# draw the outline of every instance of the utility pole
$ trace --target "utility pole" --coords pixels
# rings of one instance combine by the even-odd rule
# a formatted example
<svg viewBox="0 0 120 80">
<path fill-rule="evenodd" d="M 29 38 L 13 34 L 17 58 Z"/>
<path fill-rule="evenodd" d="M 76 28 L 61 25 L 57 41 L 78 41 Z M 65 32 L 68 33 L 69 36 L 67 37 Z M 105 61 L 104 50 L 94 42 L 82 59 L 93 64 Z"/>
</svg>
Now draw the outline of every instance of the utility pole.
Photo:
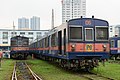
<svg viewBox="0 0 120 80">
<path fill-rule="evenodd" d="M 54 27 L 54 10 L 52 8 L 52 30 Z"/>
<path fill-rule="evenodd" d="M 15 35 L 15 31 L 14 20 L 13 23 L 13 38 Z"/>
</svg>

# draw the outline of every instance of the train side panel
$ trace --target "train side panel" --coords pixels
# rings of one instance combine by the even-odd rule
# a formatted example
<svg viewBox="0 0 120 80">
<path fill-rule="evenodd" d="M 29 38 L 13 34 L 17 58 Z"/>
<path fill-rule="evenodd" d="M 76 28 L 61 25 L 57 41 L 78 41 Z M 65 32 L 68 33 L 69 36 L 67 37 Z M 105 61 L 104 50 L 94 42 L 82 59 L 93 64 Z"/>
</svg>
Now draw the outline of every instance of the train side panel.
<svg viewBox="0 0 120 80">
<path fill-rule="evenodd" d="M 91 68 L 96 66 L 98 62 L 98 60 L 107 59 L 109 58 L 109 48 L 110 50 L 109 43 L 109 39 L 108 41 L 109 33 L 108 34 L 109 27 L 109 23 L 106 21 L 101 19 L 89 18 L 77 18 L 79 19 L 74 19 L 70 20 L 64 24 L 61 25 L 55 28 L 48 32 L 48 34 L 44 36 L 36 42 L 32 44 L 36 46 L 29 48 L 34 51 L 36 56 L 44 59 L 51 60 L 57 59 L 61 66 L 68 67 L 91 67 Z M 42 41 L 42 47 L 39 47 L 34 44 L 40 44 Z M 37 53 L 36 51 L 37 49 Z M 89 63 L 90 61 L 90 65 Z"/>
</svg>

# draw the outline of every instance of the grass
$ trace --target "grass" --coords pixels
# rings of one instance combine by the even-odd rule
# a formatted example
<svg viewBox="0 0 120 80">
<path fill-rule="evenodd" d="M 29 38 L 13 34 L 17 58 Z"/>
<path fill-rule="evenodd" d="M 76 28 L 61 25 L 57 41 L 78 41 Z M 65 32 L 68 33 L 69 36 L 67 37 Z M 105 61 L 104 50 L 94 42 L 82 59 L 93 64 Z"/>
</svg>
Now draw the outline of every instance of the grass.
<svg viewBox="0 0 120 80">
<path fill-rule="evenodd" d="M 115 80 L 120 80 L 120 64 L 114 64 L 116 63 L 113 64 L 106 62 L 104 67 L 100 62 L 100 66 L 99 67 L 94 69 L 93 72 L 100 74 L 107 77 L 111 78 Z"/>
<path fill-rule="evenodd" d="M 32 70 L 40 76 L 42 76 L 43 80 L 87 80 L 85 79 L 80 77 L 74 74 L 69 72 L 57 67 L 54 65 L 48 63 L 48 62 L 40 60 L 28 60 L 27 62 L 30 66 Z"/>
<path fill-rule="evenodd" d="M 87 80 L 82 77 L 80 77 L 73 73 L 71 73 L 68 71 L 63 70 L 63 69 L 56 66 L 47 62 L 48 61 L 39 60 L 36 59 L 32 60 L 27 60 L 28 65 L 29 64 L 31 68 L 37 75 L 42 76 L 43 80 Z M 104 76 L 109 77 L 115 80 L 120 80 L 120 64 L 115 64 L 115 63 L 113 64 L 106 62 L 104 67 L 100 62 L 100 66 L 98 68 L 94 68 L 93 72 L 100 74 Z M 2 59 L 2 65 L 0 69 L 0 80 L 11 80 L 12 70 L 13 72 L 14 61 L 10 59 Z"/>
<path fill-rule="evenodd" d="M 9 59 L 2 59 L 2 61 L 0 71 L 0 80 L 11 80 L 12 70 L 13 72 L 13 67 L 14 63 L 13 65 L 13 60 Z"/>
</svg>

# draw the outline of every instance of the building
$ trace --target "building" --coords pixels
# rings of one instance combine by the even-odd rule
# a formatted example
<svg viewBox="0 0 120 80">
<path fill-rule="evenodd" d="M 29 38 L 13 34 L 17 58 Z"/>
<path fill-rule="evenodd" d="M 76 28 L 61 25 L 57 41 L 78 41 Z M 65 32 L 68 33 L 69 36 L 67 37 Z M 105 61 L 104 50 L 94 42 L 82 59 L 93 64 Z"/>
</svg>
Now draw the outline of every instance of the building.
<svg viewBox="0 0 120 80">
<path fill-rule="evenodd" d="M 111 25 L 113 26 L 109 26 L 109 37 L 111 37 L 115 36 L 115 26 Z"/>
<path fill-rule="evenodd" d="M 85 17 L 86 15 L 86 0 L 62 0 L 62 23 L 66 22 L 66 19 L 68 22 L 68 20 L 76 18 L 80 18 L 81 16 Z"/>
<path fill-rule="evenodd" d="M 115 28 L 115 35 L 119 36 L 120 38 L 120 25 L 116 25 Z"/>
<path fill-rule="evenodd" d="M 120 36 L 120 25 L 113 25 L 109 27 L 109 37 L 111 37 L 116 36 L 114 35 Z"/>
<path fill-rule="evenodd" d="M 2 52 L 10 52 L 10 46 L 11 42 L 10 44 L 10 38 L 16 35 L 24 36 L 29 38 L 29 42 L 32 43 L 34 40 L 39 38 L 48 32 L 50 30 L 14 30 L 16 31 L 4 29 L 0 29 L 0 50 L 2 50 Z"/>
<path fill-rule="evenodd" d="M 22 17 L 24 18 L 19 18 L 18 21 L 18 29 L 20 30 L 25 29 L 29 29 L 29 19 Z"/>
<path fill-rule="evenodd" d="M 30 29 L 33 30 L 40 30 L 40 17 L 33 16 L 30 20 Z"/>
</svg>

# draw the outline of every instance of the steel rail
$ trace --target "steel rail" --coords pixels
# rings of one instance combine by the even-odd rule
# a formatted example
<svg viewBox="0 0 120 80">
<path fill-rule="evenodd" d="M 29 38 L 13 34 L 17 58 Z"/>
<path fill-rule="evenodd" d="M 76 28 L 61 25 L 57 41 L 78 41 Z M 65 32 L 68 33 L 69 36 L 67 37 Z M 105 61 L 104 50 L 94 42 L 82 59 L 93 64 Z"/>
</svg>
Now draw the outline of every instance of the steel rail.
<svg viewBox="0 0 120 80">
<path fill-rule="evenodd" d="M 17 80 L 16 71 L 16 63 L 15 63 L 13 72 L 12 76 L 12 80 Z"/>
<path fill-rule="evenodd" d="M 35 79 L 36 80 L 43 80 L 33 72 L 27 64 L 26 64 L 29 70 Z"/>
</svg>

